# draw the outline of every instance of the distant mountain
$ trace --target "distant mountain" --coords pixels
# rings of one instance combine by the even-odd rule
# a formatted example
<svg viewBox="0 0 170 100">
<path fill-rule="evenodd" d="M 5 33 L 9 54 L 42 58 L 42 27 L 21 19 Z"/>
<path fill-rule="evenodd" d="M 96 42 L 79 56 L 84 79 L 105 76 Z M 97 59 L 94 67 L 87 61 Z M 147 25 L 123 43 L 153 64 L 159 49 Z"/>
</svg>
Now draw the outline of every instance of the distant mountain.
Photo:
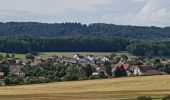
<svg viewBox="0 0 170 100">
<path fill-rule="evenodd" d="M 49 36 L 47 37 L 56 36 L 67 36 L 84 35 L 88 35 L 99 36 L 103 35 L 106 36 L 113 36 L 129 38 L 151 39 L 157 39 L 164 38 L 162 39 L 170 38 L 170 27 L 160 28 L 162 27 L 153 27 L 155 26 L 150 27 L 138 26 L 120 25 L 108 24 L 100 23 L 96 23 L 88 25 L 83 24 L 79 23 L 58 23 L 50 24 L 46 23 L 28 22 L 12 22 L 2 23 L 1 21 L 0 26 L 0 36 L 12 36 L 10 35 L 17 36 Z"/>
</svg>

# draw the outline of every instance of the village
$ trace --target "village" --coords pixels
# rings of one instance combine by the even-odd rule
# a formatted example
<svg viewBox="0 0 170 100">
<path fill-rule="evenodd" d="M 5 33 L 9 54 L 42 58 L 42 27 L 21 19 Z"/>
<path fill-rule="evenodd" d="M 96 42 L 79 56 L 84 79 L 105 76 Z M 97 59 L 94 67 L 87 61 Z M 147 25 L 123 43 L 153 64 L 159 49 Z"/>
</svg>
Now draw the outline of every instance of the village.
<svg viewBox="0 0 170 100">
<path fill-rule="evenodd" d="M 71 57 L 59 56 L 54 55 L 49 57 L 47 58 L 49 59 L 44 59 L 40 56 L 36 56 L 29 54 L 24 57 L 26 58 L 16 58 L 15 55 L 9 55 L 9 54 L 5 56 L 1 55 L 0 68 L 0 82 L 6 84 L 4 85 L 17 84 L 23 84 L 42 83 L 60 81 L 84 80 L 89 79 L 110 78 L 117 77 L 125 77 L 153 75 L 165 75 L 169 74 L 170 70 L 170 62 L 168 59 L 162 58 L 148 59 L 140 57 L 135 57 L 131 58 L 126 55 L 119 55 L 119 56 L 113 53 L 114 54 L 108 55 L 110 56 L 99 57 L 91 54 L 87 55 L 76 54 Z"/>
</svg>

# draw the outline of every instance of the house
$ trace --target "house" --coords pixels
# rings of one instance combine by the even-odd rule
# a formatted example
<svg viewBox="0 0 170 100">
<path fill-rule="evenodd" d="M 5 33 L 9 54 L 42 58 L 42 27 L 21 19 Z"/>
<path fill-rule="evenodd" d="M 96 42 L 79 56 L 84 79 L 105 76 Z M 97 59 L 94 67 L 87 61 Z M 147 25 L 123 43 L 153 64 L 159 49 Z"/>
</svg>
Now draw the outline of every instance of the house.
<svg viewBox="0 0 170 100">
<path fill-rule="evenodd" d="M 163 61 L 159 62 L 164 65 L 169 65 L 170 63 L 170 61 L 168 60 Z"/>
<path fill-rule="evenodd" d="M 99 76 L 99 72 L 94 72 L 93 71 L 92 76 Z M 105 76 L 107 76 L 109 75 L 105 72 L 103 72 Z M 102 72 L 102 71 L 101 70 L 101 72 Z"/>
<path fill-rule="evenodd" d="M 7 58 L 7 63 L 11 65 L 15 65 L 16 63 L 16 59 L 14 58 Z"/>
<path fill-rule="evenodd" d="M 104 56 L 101 60 L 105 62 L 106 61 L 110 61 L 110 60 L 109 56 Z"/>
<path fill-rule="evenodd" d="M 92 75 L 94 76 L 98 76 L 100 74 L 97 72 L 93 72 Z"/>
<path fill-rule="evenodd" d="M 40 56 L 36 56 L 34 59 L 34 61 L 32 65 L 40 65 L 43 61 L 43 60 Z"/>
<path fill-rule="evenodd" d="M 0 72 L 0 79 L 4 78 L 5 74 L 4 72 Z"/>
<path fill-rule="evenodd" d="M 22 65 L 30 64 L 32 61 L 31 59 L 22 59 Z"/>
<path fill-rule="evenodd" d="M 97 60 L 95 59 L 97 58 L 93 55 L 87 55 L 87 57 L 86 58 L 91 61 Z"/>
<path fill-rule="evenodd" d="M 9 71 L 10 69 L 10 74 L 13 75 L 15 75 L 21 77 L 25 77 L 25 74 L 22 70 L 22 66 L 16 65 L 18 66 L 10 66 Z"/>
<path fill-rule="evenodd" d="M 18 65 L 22 65 L 22 59 L 16 59 L 16 64 Z"/>
<path fill-rule="evenodd" d="M 134 75 L 166 75 L 167 73 L 156 70 L 154 68 L 152 65 L 139 65 L 141 66 L 137 66 L 131 69 L 134 69 L 132 70 Z"/>
<path fill-rule="evenodd" d="M 77 54 L 72 57 L 77 60 L 79 61 L 77 62 L 86 62 L 86 61 L 85 57 L 79 54 Z"/>
<path fill-rule="evenodd" d="M 77 64 L 78 63 L 77 59 L 71 58 L 69 59 L 62 60 L 66 63 L 73 64 Z"/>
</svg>

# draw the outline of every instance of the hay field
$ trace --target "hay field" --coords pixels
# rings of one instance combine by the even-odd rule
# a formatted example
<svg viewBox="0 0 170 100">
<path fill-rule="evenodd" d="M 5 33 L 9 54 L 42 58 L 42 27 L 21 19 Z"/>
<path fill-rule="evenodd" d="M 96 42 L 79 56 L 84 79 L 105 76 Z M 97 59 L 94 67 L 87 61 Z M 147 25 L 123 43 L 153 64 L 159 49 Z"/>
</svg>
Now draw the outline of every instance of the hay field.
<svg viewBox="0 0 170 100">
<path fill-rule="evenodd" d="M 156 99 L 153 100 L 160 100 L 159 98 L 168 94 L 170 94 L 170 76 L 166 75 L 164 76 L 151 76 L 137 77 L 121 78 L 113 79 L 93 80 L 82 81 L 64 82 L 52 83 L 44 84 L 28 85 L 16 86 L 12 86 L 0 87 L 0 100 L 134 100 L 137 96 L 141 96 L 145 95 L 147 96 L 151 96 Z"/>
</svg>

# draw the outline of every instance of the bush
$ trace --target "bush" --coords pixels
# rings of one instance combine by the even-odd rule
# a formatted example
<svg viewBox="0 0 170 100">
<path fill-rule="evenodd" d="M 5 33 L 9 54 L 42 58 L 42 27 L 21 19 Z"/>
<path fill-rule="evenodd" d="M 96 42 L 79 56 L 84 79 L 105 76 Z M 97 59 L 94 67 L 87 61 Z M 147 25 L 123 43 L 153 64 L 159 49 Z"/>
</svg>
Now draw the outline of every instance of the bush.
<svg viewBox="0 0 170 100">
<path fill-rule="evenodd" d="M 0 86 L 5 86 L 5 84 L 4 80 L 0 80 Z"/>
<path fill-rule="evenodd" d="M 56 76 L 56 78 L 55 76 L 53 80 L 57 82 L 61 81 L 61 79 L 60 78 Z"/>
<path fill-rule="evenodd" d="M 97 75 L 93 75 L 89 76 L 90 81 L 91 80 L 95 79 L 99 79 L 101 78 Z"/>
<path fill-rule="evenodd" d="M 64 80 L 69 81 L 79 80 L 79 77 L 75 75 L 66 75 Z"/>
<path fill-rule="evenodd" d="M 151 97 L 141 96 L 136 99 L 138 100 L 152 100 L 152 98 Z"/>
<path fill-rule="evenodd" d="M 165 96 L 161 99 L 164 100 L 170 100 L 170 95 L 166 95 L 168 96 Z"/>
<path fill-rule="evenodd" d="M 99 78 L 107 78 L 107 77 L 104 72 L 100 71 L 98 74 Z"/>
<path fill-rule="evenodd" d="M 6 85 L 12 85 L 23 84 L 24 82 L 24 80 L 22 78 L 18 77 L 8 77 L 10 78 L 5 78 L 4 81 Z"/>
</svg>

